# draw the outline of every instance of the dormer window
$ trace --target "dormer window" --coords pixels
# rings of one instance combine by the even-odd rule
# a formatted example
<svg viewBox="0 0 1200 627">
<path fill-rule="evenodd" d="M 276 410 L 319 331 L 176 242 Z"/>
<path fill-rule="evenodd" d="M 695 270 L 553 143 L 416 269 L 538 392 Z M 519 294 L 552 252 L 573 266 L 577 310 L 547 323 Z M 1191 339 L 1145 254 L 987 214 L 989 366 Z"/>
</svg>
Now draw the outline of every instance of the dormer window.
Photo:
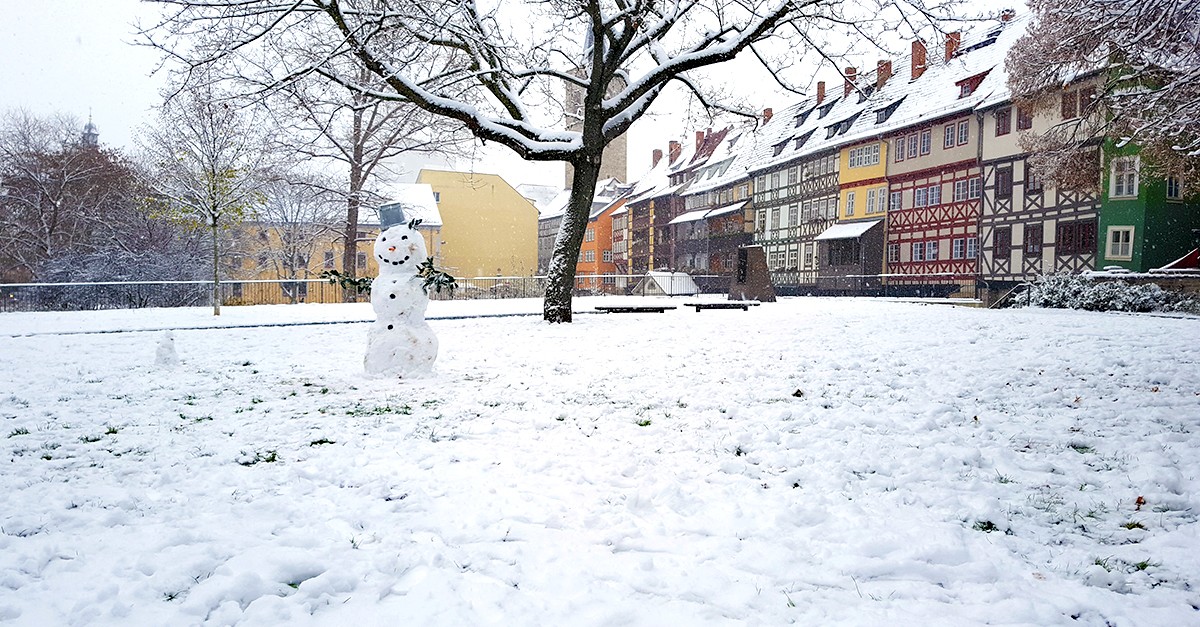
<svg viewBox="0 0 1200 627">
<path fill-rule="evenodd" d="M 834 100 L 829 103 L 819 108 L 819 119 L 826 117 L 838 100 Z"/>
<path fill-rule="evenodd" d="M 959 98 L 963 98 L 972 95 L 980 85 L 989 72 L 984 72 L 982 73 L 957 82 L 956 83 L 960 88 Z"/>
<path fill-rule="evenodd" d="M 876 112 L 876 125 L 884 122 L 893 115 L 903 101 L 903 99 L 896 101 L 877 111 Z"/>
<path fill-rule="evenodd" d="M 804 135 L 795 139 L 795 145 L 794 149 L 799 150 L 808 140 L 812 136 L 813 132 L 811 131 Z"/>
<path fill-rule="evenodd" d="M 784 141 L 773 145 L 774 151 L 772 156 L 777 156 L 781 154 L 788 142 Z"/>
<path fill-rule="evenodd" d="M 864 102 L 868 98 L 869 98 L 875 89 L 875 85 L 869 85 L 863 89 L 859 91 L 859 95 L 858 102 L 860 104 Z"/>
</svg>

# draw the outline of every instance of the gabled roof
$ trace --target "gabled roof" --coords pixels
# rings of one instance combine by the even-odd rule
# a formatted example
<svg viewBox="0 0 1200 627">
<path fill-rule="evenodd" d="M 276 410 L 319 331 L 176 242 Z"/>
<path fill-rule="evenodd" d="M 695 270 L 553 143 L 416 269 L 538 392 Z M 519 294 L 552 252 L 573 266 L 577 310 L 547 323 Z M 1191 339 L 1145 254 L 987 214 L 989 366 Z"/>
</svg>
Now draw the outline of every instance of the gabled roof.
<svg viewBox="0 0 1200 627">
<path fill-rule="evenodd" d="M 997 22 L 964 39 L 957 52 L 949 61 L 944 60 L 944 52 L 937 48 L 928 49 L 926 68 L 918 78 L 912 79 L 912 56 L 905 56 L 892 62 L 892 73 L 882 86 L 876 87 L 877 70 L 858 75 L 857 90 L 845 95 L 844 82 L 832 85 L 823 101 L 818 103 L 815 97 L 809 97 L 777 111 L 746 144 L 754 146 L 752 155 L 746 158 L 745 166 L 751 175 L 806 157 L 814 156 L 855 142 L 878 137 L 973 109 L 998 97 L 1007 99 L 1004 60 L 1013 43 L 1025 33 L 1028 17 L 1023 16 L 1004 22 Z M 962 83 L 977 81 L 975 88 L 967 96 L 960 97 Z"/>
</svg>

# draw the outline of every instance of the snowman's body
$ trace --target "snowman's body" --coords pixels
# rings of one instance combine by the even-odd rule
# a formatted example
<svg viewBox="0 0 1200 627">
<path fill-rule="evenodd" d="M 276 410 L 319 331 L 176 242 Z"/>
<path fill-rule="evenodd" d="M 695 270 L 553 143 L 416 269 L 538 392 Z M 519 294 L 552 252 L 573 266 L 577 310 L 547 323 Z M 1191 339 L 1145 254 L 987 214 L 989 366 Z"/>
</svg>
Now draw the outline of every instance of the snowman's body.
<svg viewBox="0 0 1200 627">
<path fill-rule="evenodd" d="M 438 350 L 437 339 L 424 317 L 429 300 L 422 286 L 423 280 L 417 273 L 419 264 L 426 259 L 426 249 L 423 238 L 417 230 L 402 224 L 388 228 L 377 237 L 374 246 L 374 253 L 380 269 L 371 289 L 371 303 L 377 319 L 370 327 L 368 348 L 364 363 L 366 371 L 371 374 L 395 376 L 402 378 L 426 376 L 431 375 Z"/>
</svg>

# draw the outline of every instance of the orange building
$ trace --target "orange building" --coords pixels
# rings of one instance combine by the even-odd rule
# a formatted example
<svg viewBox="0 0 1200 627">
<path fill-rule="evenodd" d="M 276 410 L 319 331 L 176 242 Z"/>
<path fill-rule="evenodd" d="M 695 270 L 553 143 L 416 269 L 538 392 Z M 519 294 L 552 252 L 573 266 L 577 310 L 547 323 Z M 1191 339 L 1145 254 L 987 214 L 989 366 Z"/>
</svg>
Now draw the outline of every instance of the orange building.
<svg viewBox="0 0 1200 627">
<path fill-rule="evenodd" d="M 600 182 L 577 262 L 576 273 L 576 289 L 614 292 L 618 292 L 617 266 L 614 262 L 613 243 L 613 214 L 623 207 L 626 201 L 625 191 L 629 188 L 612 179 Z"/>
</svg>

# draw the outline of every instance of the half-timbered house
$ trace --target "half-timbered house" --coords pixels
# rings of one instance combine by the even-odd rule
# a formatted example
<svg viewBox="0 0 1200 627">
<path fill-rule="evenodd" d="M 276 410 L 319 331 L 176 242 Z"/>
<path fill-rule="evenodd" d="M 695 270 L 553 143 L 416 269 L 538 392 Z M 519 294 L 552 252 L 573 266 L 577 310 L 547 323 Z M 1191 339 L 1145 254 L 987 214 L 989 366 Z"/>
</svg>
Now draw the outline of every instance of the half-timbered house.
<svg viewBox="0 0 1200 627">
<path fill-rule="evenodd" d="M 753 151 L 743 149 L 750 136 L 749 129 L 729 129 L 704 166 L 696 170 L 694 177 L 682 194 L 686 212 L 672 220 L 675 256 L 674 269 L 695 274 L 728 276 L 735 269 L 736 249 L 752 241 L 753 211 L 750 200 L 750 182 L 746 165 Z"/>
</svg>

